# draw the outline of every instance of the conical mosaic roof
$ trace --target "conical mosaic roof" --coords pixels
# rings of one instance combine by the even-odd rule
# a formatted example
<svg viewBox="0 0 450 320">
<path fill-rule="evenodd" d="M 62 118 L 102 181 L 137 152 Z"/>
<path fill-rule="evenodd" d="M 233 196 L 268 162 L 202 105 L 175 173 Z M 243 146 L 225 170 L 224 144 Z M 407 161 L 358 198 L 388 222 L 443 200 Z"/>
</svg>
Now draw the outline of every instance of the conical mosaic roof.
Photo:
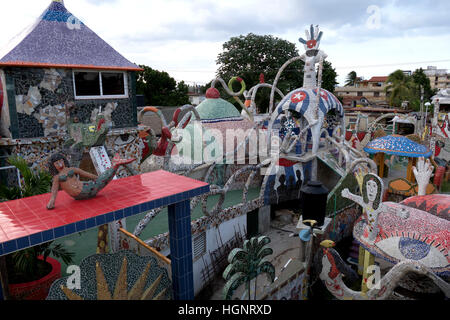
<svg viewBox="0 0 450 320">
<path fill-rule="evenodd" d="M 4 49 L 0 53 L 0 66 L 55 67 L 119 70 L 140 70 L 140 68 L 126 59 L 66 9 L 62 0 L 54 0 L 33 25 L 19 35 Z"/>
</svg>

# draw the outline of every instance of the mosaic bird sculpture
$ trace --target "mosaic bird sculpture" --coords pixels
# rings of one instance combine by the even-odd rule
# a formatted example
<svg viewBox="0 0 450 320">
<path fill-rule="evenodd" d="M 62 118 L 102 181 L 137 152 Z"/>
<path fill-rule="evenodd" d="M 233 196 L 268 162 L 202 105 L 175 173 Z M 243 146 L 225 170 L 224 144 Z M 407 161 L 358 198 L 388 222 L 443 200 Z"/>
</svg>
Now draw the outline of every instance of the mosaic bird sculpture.
<svg viewBox="0 0 450 320">
<path fill-rule="evenodd" d="M 319 266 L 317 271 L 320 278 L 328 290 L 335 297 L 340 300 L 383 300 L 389 298 L 398 284 L 407 273 L 414 273 L 423 275 L 429 278 L 440 288 L 448 299 L 450 296 L 450 284 L 446 283 L 444 280 L 437 276 L 428 268 L 419 262 L 411 260 L 406 260 L 397 264 L 385 275 L 365 293 L 361 291 L 355 291 L 351 289 L 344 283 L 343 278 L 344 274 L 348 275 L 349 273 L 354 276 L 354 272 L 346 265 L 338 253 L 329 244 L 329 239 L 325 242 L 321 243 L 322 247 L 316 256 L 316 261 Z"/>
</svg>

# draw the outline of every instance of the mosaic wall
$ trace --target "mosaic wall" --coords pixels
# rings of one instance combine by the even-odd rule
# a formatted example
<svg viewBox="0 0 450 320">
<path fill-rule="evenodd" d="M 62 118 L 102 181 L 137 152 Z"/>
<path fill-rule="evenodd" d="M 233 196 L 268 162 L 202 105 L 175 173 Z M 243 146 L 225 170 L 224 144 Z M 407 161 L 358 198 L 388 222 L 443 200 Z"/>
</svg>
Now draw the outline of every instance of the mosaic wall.
<svg viewBox="0 0 450 320">
<path fill-rule="evenodd" d="M 269 294 L 263 297 L 262 300 L 304 300 L 303 290 L 304 278 L 304 272 L 300 271 L 289 278 L 288 280 L 281 284 Z"/>
<path fill-rule="evenodd" d="M 10 114 L 11 118 L 17 117 L 18 127 L 12 125 L 11 129 L 14 138 L 29 138 L 60 135 L 66 133 L 66 120 L 64 102 L 69 101 L 74 101 L 74 90 L 71 69 L 14 68 L 5 68 L 6 79 L 14 86 L 14 101 L 16 105 L 16 115 Z M 109 102 L 111 107 L 110 116 L 114 127 L 120 128 L 137 126 L 135 100 L 129 97 L 124 99 L 101 99 L 75 100 L 76 107 L 71 112 L 71 117 L 77 116 L 80 122 L 89 123 L 93 114 L 97 113 L 100 106 L 104 108 Z M 128 90 L 130 97 L 134 97 L 133 78 L 128 73 Z"/>
<path fill-rule="evenodd" d="M 43 170 L 48 170 L 46 164 L 47 159 L 50 154 L 63 151 L 62 146 L 65 140 L 61 137 L 42 137 L 44 138 L 31 139 L 26 141 L 17 139 L 0 139 L 0 147 L 8 147 L 10 154 L 15 154 L 24 158 L 30 164 L 33 169 L 37 168 Z M 115 129 L 108 133 L 105 143 L 105 148 L 114 154 L 118 152 L 122 158 L 134 158 L 137 160 L 128 165 L 133 170 L 138 171 L 144 145 L 141 138 L 138 135 L 137 129 Z M 117 172 L 116 176 L 119 178 L 131 176 L 131 172 L 122 166 Z M 85 152 L 89 152 L 86 148 Z"/>
</svg>

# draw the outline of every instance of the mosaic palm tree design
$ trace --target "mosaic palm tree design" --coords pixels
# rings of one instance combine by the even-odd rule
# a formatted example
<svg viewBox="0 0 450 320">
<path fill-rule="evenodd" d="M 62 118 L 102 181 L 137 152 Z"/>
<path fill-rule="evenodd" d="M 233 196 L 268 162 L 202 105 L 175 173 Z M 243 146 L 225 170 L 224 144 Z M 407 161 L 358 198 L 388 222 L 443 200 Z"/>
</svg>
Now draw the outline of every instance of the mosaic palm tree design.
<svg viewBox="0 0 450 320">
<path fill-rule="evenodd" d="M 273 250 L 267 245 L 271 242 L 270 237 L 262 236 L 260 237 L 254 237 L 244 242 L 243 249 L 239 248 L 236 248 L 231 251 L 228 257 L 229 264 L 223 274 L 223 278 L 227 281 L 224 287 L 223 293 L 223 297 L 226 301 L 231 299 L 235 290 L 243 284 L 245 284 L 250 300 L 250 281 L 256 278 L 259 274 L 266 273 L 270 281 L 273 282 L 275 277 L 275 269 L 271 262 L 267 258 L 267 256 L 272 254 Z M 256 279 L 255 281 L 255 296 L 256 294 Z"/>
<path fill-rule="evenodd" d="M 171 283 L 166 269 L 159 266 L 155 258 L 147 256 L 139 256 L 130 251 L 123 251 L 113 254 L 97 254 L 84 259 L 80 265 L 81 273 L 81 281 L 80 289 L 68 289 L 68 277 L 57 280 L 52 285 L 47 300 L 165 300 L 171 298 Z"/>
</svg>

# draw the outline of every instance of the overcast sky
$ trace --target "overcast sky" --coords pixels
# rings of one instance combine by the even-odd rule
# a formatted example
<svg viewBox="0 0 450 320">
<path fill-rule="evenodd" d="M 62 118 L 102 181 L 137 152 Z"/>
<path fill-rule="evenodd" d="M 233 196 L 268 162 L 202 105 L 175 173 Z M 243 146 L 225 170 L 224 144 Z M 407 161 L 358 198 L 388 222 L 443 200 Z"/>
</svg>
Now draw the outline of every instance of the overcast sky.
<svg viewBox="0 0 450 320">
<path fill-rule="evenodd" d="M 338 73 L 338 81 L 343 84 L 348 73 L 353 70 L 365 78 L 387 75 L 396 69 L 413 70 L 431 65 L 450 70 L 450 0 L 413 1 L 317 0 L 241 0 L 237 1 L 219 0 L 64 0 L 67 9 L 129 60 L 138 64 L 144 64 L 158 70 L 166 71 L 177 80 L 202 84 L 207 83 L 215 77 L 217 55 L 222 51 L 222 44 L 234 36 L 245 35 L 251 32 L 260 35 L 271 35 L 287 40 L 296 44 L 301 55 L 305 49 L 298 41 L 298 37 L 304 37 L 304 30 L 311 24 L 318 24 L 323 32 L 321 47 Z M 0 47 L 6 45 L 9 40 L 33 22 L 49 6 L 50 0 L 2 0 L 0 24 Z"/>
</svg>

